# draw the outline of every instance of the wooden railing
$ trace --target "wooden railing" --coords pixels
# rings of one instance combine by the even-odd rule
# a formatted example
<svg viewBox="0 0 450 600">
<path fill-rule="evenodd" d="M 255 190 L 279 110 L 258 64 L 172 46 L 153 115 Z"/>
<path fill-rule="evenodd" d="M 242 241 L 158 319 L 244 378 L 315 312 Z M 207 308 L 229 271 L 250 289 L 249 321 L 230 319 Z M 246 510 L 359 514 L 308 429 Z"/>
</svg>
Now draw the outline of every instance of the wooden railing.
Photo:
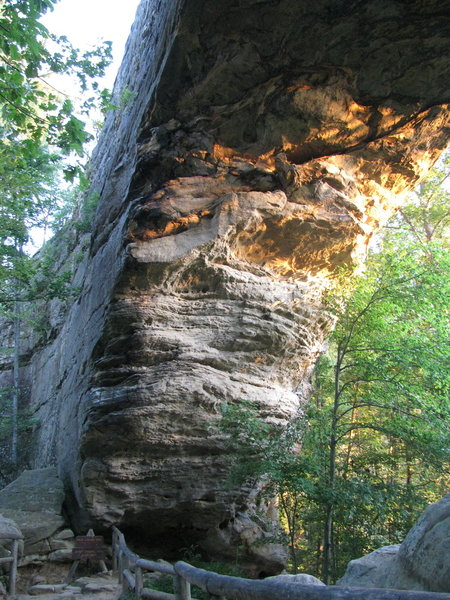
<svg viewBox="0 0 450 600">
<path fill-rule="evenodd" d="M 233 600 L 445 600 L 450 600 L 450 594 L 445 594 L 428 592 L 385 589 L 352 588 L 348 587 L 305 585 L 277 580 L 252 580 L 220 575 L 201 569 L 196 568 L 184 562 L 177 562 L 174 567 L 176 573 L 190 583 L 208 592 L 211 598 L 222 600 L 226 598 Z"/>
<path fill-rule="evenodd" d="M 253 580 L 221 575 L 194 567 L 187 563 L 180 561 L 173 566 L 143 559 L 128 549 L 123 534 L 114 526 L 113 531 L 113 568 L 118 574 L 123 587 L 123 592 L 132 592 L 137 600 L 148 598 L 156 600 L 191 600 L 191 585 L 194 585 L 208 593 L 210 600 L 376 600 L 450 600 L 450 594 L 429 592 L 386 589 L 348 588 L 333 586 L 302 585 L 278 580 Z M 174 581 L 174 594 L 144 588 L 143 571 L 152 571 L 172 576 Z"/>
<path fill-rule="evenodd" d="M 10 563 L 9 579 L 8 584 L 8 596 L 15 596 L 16 592 L 17 566 L 18 558 L 18 554 L 19 540 L 22 538 L 5 538 L 8 539 L 12 539 L 11 555 L 9 556 L 0 558 L 0 564 Z"/>
<path fill-rule="evenodd" d="M 113 571 L 118 572 L 119 583 L 122 583 L 122 589 L 124 593 L 131 591 L 137 600 L 144 598 L 150 598 L 154 600 L 191 600 L 190 585 L 184 578 L 176 573 L 173 566 L 163 563 L 146 560 L 141 558 L 127 547 L 123 534 L 115 527 L 113 527 L 113 540 L 112 544 L 113 556 Z M 171 594 L 147 588 L 144 587 L 143 571 L 157 572 L 173 577 L 175 594 Z"/>
</svg>

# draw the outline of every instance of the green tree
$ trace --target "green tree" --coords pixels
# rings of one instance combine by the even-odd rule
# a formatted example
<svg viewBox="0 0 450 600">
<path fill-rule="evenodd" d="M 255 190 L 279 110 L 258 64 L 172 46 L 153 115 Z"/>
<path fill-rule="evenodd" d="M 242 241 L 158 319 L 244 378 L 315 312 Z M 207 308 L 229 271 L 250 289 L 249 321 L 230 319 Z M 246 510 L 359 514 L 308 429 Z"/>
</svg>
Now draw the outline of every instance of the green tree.
<svg viewBox="0 0 450 600">
<path fill-rule="evenodd" d="M 450 222 L 450 152 L 446 152 L 430 172 L 427 178 L 412 195 L 411 200 L 405 207 L 400 210 L 397 218 L 392 219 L 385 235 L 385 243 L 392 242 L 403 246 L 402 238 L 409 245 L 415 245 L 417 251 L 428 254 L 428 246 L 436 242 L 448 248 L 450 231 L 448 226 Z"/>
<path fill-rule="evenodd" d="M 450 289 L 448 274 L 449 257 L 433 250 L 433 261 L 426 265 L 411 261 L 411 254 L 398 249 L 394 257 L 389 253 L 373 257 L 366 276 L 343 309 L 338 311 L 340 318 L 333 334 L 329 353 L 318 374 L 316 395 L 320 403 L 321 417 L 326 416 L 326 424 L 321 423 L 322 431 L 326 432 L 327 466 L 323 503 L 325 508 L 322 575 L 326 581 L 340 570 L 349 557 L 342 551 L 342 545 L 349 545 L 343 534 L 336 536 L 336 521 L 346 515 L 348 520 L 368 518 L 379 520 L 389 501 L 388 495 L 407 496 L 415 506 L 408 511 L 408 504 L 403 504 L 404 513 L 401 522 L 409 527 L 417 513 L 417 502 L 412 498 L 423 485 L 426 467 L 415 471 L 414 466 L 422 463 L 430 467 L 433 480 L 447 460 L 449 413 L 448 405 L 450 348 L 446 332 L 448 328 L 448 300 Z M 400 534 L 387 536 L 386 543 L 396 543 L 404 532 L 400 527 Z M 356 515 L 357 498 L 362 498 L 364 511 Z M 360 540 L 361 551 L 369 550 Z M 351 546 L 358 546 L 354 537 Z M 339 559 L 338 542 L 341 546 Z"/>
<path fill-rule="evenodd" d="M 91 139 L 71 100 L 56 90 L 49 82 L 53 74 L 66 74 L 78 78 L 82 93 L 90 91 L 93 95 L 86 99 L 80 111 L 88 112 L 98 102 L 94 94 L 98 89 L 96 78 L 102 75 L 111 58 L 111 43 L 107 42 L 95 49 L 82 54 L 72 46 L 66 38 L 52 34 L 43 26 L 39 19 L 48 10 L 52 10 L 57 0 L 1 0 L 0 5 L 0 272 L 0 281 L 5 295 L 5 286 L 12 290 L 12 281 L 23 280 L 30 261 L 22 251 L 29 238 L 31 228 L 47 221 L 52 208 L 61 206 L 56 197 L 57 170 L 63 170 L 69 179 L 81 173 L 80 167 L 61 162 L 61 156 L 75 152 L 82 155 L 84 143 Z M 99 104 L 104 92 L 100 92 Z"/>
<path fill-rule="evenodd" d="M 439 498 L 448 487 L 450 409 L 448 405 L 450 349 L 448 333 L 450 287 L 447 220 L 448 192 L 440 184 L 446 177 L 438 167 L 429 181 L 417 192 L 408 206 L 392 221 L 384 240 L 370 256 L 364 277 L 349 286 L 347 273 L 328 299 L 328 309 L 339 317 L 327 351 L 318 364 L 314 377 L 315 391 L 309 410 L 282 435 L 266 423 L 261 423 L 253 409 L 235 407 L 227 410 L 224 421 L 239 453 L 237 473 L 242 477 L 265 477 L 267 493 L 278 493 L 282 521 L 288 531 L 293 567 L 313 572 L 327 582 L 334 581 L 342 572 L 349 560 L 383 545 L 400 542 L 426 504 Z"/>
<path fill-rule="evenodd" d="M 58 0 L 3 0 L 0 6 L 0 93 L 0 120 L 8 128 L 6 140 L 21 138 L 40 144 L 44 142 L 59 149 L 66 154 L 75 151 L 81 154 L 83 145 L 92 136 L 86 132 L 85 124 L 76 114 L 72 101 L 50 83 L 51 75 L 65 73 L 78 79 L 82 93 L 91 90 L 92 95 L 84 101 L 81 111 L 88 112 L 98 101 L 96 94 L 98 87 L 97 78 L 102 75 L 111 58 L 111 42 L 106 42 L 92 50 L 82 54 L 70 44 L 66 37 L 51 34 L 39 19 L 48 10 L 52 10 Z"/>
<path fill-rule="evenodd" d="M 387 229 L 380 249 L 371 253 L 365 277 L 359 281 L 348 303 L 338 297 L 333 307 L 338 317 L 327 357 L 323 359 L 316 378 L 316 398 L 320 406 L 322 431 L 326 431 L 327 466 L 323 544 L 323 577 L 335 576 L 352 557 L 352 551 L 366 552 L 377 546 L 400 541 L 425 504 L 443 493 L 449 478 L 441 475 L 448 463 L 450 412 L 448 407 L 450 347 L 448 337 L 450 288 L 448 242 L 449 194 L 444 184 L 448 177 L 449 158 L 447 154 Z M 350 537 L 347 525 L 354 520 L 366 523 L 365 529 L 356 527 Z"/>
</svg>

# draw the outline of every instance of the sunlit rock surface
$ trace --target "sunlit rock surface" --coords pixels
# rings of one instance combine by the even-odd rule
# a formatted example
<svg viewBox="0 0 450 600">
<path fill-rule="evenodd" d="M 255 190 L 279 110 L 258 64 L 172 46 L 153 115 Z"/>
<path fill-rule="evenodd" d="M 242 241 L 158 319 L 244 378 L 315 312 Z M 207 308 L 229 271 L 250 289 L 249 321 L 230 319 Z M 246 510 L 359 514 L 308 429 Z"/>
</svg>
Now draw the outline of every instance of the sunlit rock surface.
<svg viewBox="0 0 450 600">
<path fill-rule="evenodd" d="M 447 105 L 450 98 L 448 1 L 224 0 L 143 0 L 115 87 L 120 108 L 109 115 L 92 163 L 93 194 L 101 197 L 88 259 L 82 263 L 75 278 L 82 292 L 63 325 L 55 329 L 55 339 L 31 360 L 32 401 L 41 424 L 36 466 L 56 463 L 69 493 L 68 508 L 75 521 L 105 528 L 115 523 L 133 538 L 167 553 L 196 543 L 213 554 L 235 558 L 239 546 L 242 560 L 254 564 L 256 573 L 272 574 L 280 569 L 285 558 L 279 547 L 263 550 L 254 542 L 267 527 L 248 513 L 255 494 L 252 489 L 231 490 L 225 486 L 230 463 L 218 425 L 221 405 L 244 399 L 256 403 L 264 417 L 283 426 L 308 399 L 308 379 L 331 324 L 320 303 L 321 292 L 338 267 L 361 263 L 371 236 L 400 205 L 406 192 L 415 186 L 445 146 L 449 132 Z"/>
</svg>

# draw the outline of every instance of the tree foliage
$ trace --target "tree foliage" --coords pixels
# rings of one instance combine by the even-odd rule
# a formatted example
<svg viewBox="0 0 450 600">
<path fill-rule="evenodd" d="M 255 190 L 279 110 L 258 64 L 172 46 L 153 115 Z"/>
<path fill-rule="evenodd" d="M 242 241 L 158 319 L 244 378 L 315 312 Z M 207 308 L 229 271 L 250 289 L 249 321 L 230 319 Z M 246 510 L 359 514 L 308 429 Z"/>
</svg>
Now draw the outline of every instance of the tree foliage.
<svg viewBox="0 0 450 600">
<path fill-rule="evenodd" d="M 443 184 L 449 159 L 444 159 L 387 229 L 383 239 L 371 253 L 364 276 L 355 284 L 349 284 L 348 274 L 344 273 L 340 284 L 327 300 L 328 307 L 338 318 L 328 349 L 316 367 L 313 399 L 305 414 L 296 419 L 284 434 L 259 419 L 252 407 L 228 407 L 223 422 L 240 454 L 235 472 L 241 477 L 265 477 L 267 493 L 278 495 L 282 521 L 288 533 L 293 568 L 314 573 L 327 582 L 336 581 L 350 560 L 384 545 L 400 543 L 426 504 L 436 500 L 448 490 L 450 457 L 450 407 L 448 401 L 450 385 L 450 354 L 449 327 L 450 267 L 448 240 L 448 192 Z"/>
<path fill-rule="evenodd" d="M 3 0 L 1 5 L 0 24 L 0 113 L 1 121 L 8 126 L 6 140 L 26 139 L 37 144 L 45 143 L 58 148 L 66 154 L 74 150 L 81 154 L 83 145 L 91 136 L 86 131 L 84 122 L 75 114 L 73 101 L 54 87 L 51 82 L 51 75 L 66 73 L 77 79 L 82 92 L 98 90 L 96 78 L 102 75 L 111 58 L 111 42 L 106 42 L 97 48 L 82 54 L 72 46 L 66 37 L 51 34 L 39 19 L 48 10 L 52 10 L 58 0 Z M 87 112 L 94 106 L 96 99 L 94 94 L 85 100 L 81 110 Z"/>
<path fill-rule="evenodd" d="M 18 283 L 25 284 L 30 278 L 32 263 L 23 250 L 33 227 L 45 226 L 52 210 L 60 208 L 63 192 L 59 191 L 61 169 L 70 178 L 80 171 L 78 167 L 62 162 L 61 156 L 75 152 L 82 155 L 83 144 L 91 138 L 79 114 L 94 108 L 98 86 L 96 78 L 102 75 L 111 58 L 111 46 L 110 41 L 82 54 L 70 44 L 66 37 L 51 34 L 39 20 L 47 10 L 52 10 L 57 0 L 1 0 L 0 6 L 0 277 L 2 287 L 11 287 L 12 278 L 16 289 Z M 77 79 L 81 93 L 90 91 L 93 95 L 85 99 L 82 106 L 76 110 L 71 99 L 54 88 L 51 82 L 52 76 L 65 74 Z"/>
<path fill-rule="evenodd" d="M 43 14 L 54 7 L 58 0 L 1 0 L 0 5 L 0 277 L 1 282 L 11 282 L 11 272 L 16 281 L 25 282 L 30 262 L 22 250 L 29 239 L 31 227 L 47 225 L 51 211 L 61 209 L 60 174 L 62 170 L 69 179 L 80 173 L 79 167 L 62 161 L 60 157 L 73 153 L 82 154 L 84 143 L 93 137 L 86 130 L 82 117 L 101 102 L 105 92 L 98 89 L 98 77 L 102 75 L 111 58 L 111 43 L 107 42 L 83 53 L 74 48 L 66 37 L 53 34 L 39 21 Z M 52 78 L 64 74 L 79 82 L 78 87 L 83 97 L 82 104 L 76 107 L 72 99 L 54 87 Z"/>
<path fill-rule="evenodd" d="M 349 302 L 338 311 L 340 319 L 332 337 L 329 353 L 324 357 L 316 375 L 316 415 L 311 414 L 312 424 L 320 425 L 328 472 L 323 472 L 328 491 L 322 502 L 325 512 L 323 536 L 323 578 L 336 577 L 358 548 L 358 554 L 370 551 L 374 546 L 399 542 L 417 517 L 424 504 L 444 491 L 441 469 L 448 461 L 450 411 L 448 407 L 450 347 L 448 337 L 448 301 L 450 289 L 448 255 L 436 248 L 427 250 L 434 258 L 419 260 L 407 243 L 403 249 L 388 244 L 384 252 L 371 258 L 365 278 L 357 287 Z M 367 524 L 351 538 L 348 534 L 347 526 L 355 520 Z"/>
</svg>

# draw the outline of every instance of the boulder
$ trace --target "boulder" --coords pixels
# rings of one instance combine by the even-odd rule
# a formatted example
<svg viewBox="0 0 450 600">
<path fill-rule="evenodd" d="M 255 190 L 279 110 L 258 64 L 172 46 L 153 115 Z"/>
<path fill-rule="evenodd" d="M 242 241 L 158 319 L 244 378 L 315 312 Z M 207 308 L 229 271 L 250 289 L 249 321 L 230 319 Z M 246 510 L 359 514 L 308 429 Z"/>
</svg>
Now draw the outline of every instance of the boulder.
<svg viewBox="0 0 450 600">
<path fill-rule="evenodd" d="M 72 548 L 67 548 L 63 549 L 59 549 L 51 552 L 48 556 L 48 560 L 51 562 L 63 563 L 67 563 L 72 562 Z"/>
<path fill-rule="evenodd" d="M 7 509 L 2 509 L 5 516 L 15 521 L 18 525 L 23 534 L 25 542 L 25 553 L 28 547 L 52 536 L 65 526 L 65 520 L 59 515 L 45 512 L 41 513 L 36 511 L 32 512 L 19 510 Z"/>
<path fill-rule="evenodd" d="M 11 556 L 11 540 L 15 539 L 20 540 L 18 551 L 20 557 L 23 553 L 23 535 L 17 523 L 13 520 L 1 514 L 0 515 L 0 558 L 8 557 Z"/>
<path fill-rule="evenodd" d="M 383 547 L 365 556 L 350 562 L 344 575 L 337 583 L 341 586 L 358 587 L 403 589 L 439 592 L 450 592 L 450 493 L 443 499 L 427 508 L 410 531 L 401 545 Z"/>
<path fill-rule="evenodd" d="M 275 581 L 282 581 L 286 583 L 294 583 L 302 585 L 313 585 L 324 586 L 324 583 L 314 576 L 309 574 L 303 573 L 299 573 L 297 574 L 283 574 L 266 578 L 266 580 Z"/>
<path fill-rule="evenodd" d="M 366 588 L 377 588 L 422 589 L 415 580 L 411 578 L 405 573 L 396 573 L 394 582 L 391 574 L 397 570 L 399 545 L 390 545 L 378 549 L 360 558 L 350 561 L 344 576 L 336 584 L 340 586 L 344 586 Z"/>
<path fill-rule="evenodd" d="M 82 589 L 81 590 L 82 594 L 95 594 L 103 592 L 114 592 L 118 590 L 117 578 L 109 572 L 105 572 L 93 576 L 78 578 L 72 585 Z"/>
<path fill-rule="evenodd" d="M 238 555 L 239 563 L 250 577 L 258 578 L 278 573 L 284 569 L 288 559 L 288 554 L 286 546 L 280 543 L 274 543 L 274 539 L 279 537 L 280 532 L 275 528 L 268 532 L 264 530 L 253 514 L 253 519 L 249 516 L 241 515 L 225 523 L 203 542 L 203 547 L 210 555 L 215 557 L 219 556 L 230 562 L 235 561 Z M 236 546 L 238 550 L 236 555 Z"/>
<path fill-rule="evenodd" d="M 41 595 L 52 594 L 58 592 L 62 592 L 66 588 L 66 584 L 58 584 L 54 585 L 44 584 L 37 584 L 30 587 L 28 591 L 29 595 Z"/>
<path fill-rule="evenodd" d="M 62 482 L 58 477 L 55 467 L 45 468 L 25 471 L 14 481 L 0 491 L 0 510 L 5 509 L 10 509 L 28 512 L 53 513 L 60 514 L 62 503 L 64 499 L 64 490 Z"/>
<path fill-rule="evenodd" d="M 73 530 L 66 528 L 54 535 L 54 540 L 73 540 L 74 536 Z"/>
<path fill-rule="evenodd" d="M 417 522 L 411 530 L 399 548 L 398 557 L 399 563 L 406 572 L 412 575 L 424 585 L 424 590 L 450 592 L 450 494 L 447 494 L 443 499 L 436 503 L 428 506 Z"/>
<path fill-rule="evenodd" d="M 90 594 L 102 592 L 115 592 L 117 589 L 117 585 L 104 583 L 88 583 L 83 589 L 83 594 Z"/>
<path fill-rule="evenodd" d="M 16 480 L 0 491 L 0 509 L 3 514 L 3 521 L 0 519 L 0 538 L 2 530 L 24 538 L 24 546 L 20 563 L 21 565 L 48 560 L 56 562 L 66 562 L 71 561 L 71 556 L 73 533 L 66 525 L 65 521 L 61 514 L 64 497 L 64 489 L 54 467 L 24 471 Z"/>
</svg>

